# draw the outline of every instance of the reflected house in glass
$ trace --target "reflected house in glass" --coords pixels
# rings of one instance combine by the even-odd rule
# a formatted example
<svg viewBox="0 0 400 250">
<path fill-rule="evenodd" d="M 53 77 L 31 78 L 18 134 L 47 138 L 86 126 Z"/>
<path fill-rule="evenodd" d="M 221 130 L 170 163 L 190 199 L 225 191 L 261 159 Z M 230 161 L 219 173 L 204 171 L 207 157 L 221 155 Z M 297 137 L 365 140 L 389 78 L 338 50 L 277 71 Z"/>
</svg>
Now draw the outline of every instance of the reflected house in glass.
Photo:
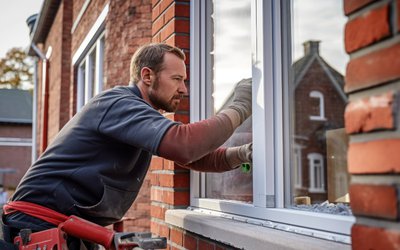
<svg viewBox="0 0 400 250">
<path fill-rule="evenodd" d="M 244 173 L 240 167 L 235 170 L 221 173 L 207 173 L 208 181 L 208 185 L 206 187 L 208 198 L 214 198 L 232 200 L 241 201 L 251 203 L 253 199 L 253 181 L 252 170 L 246 173 Z M 252 116 L 251 116 L 241 124 L 242 125 L 237 128 L 229 139 L 224 143 L 223 147 L 229 147 L 238 146 L 252 142 Z M 226 109 L 232 102 L 234 93 L 232 88 L 232 91 L 223 103 L 220 109 L 215 112 L 218 113 L 222 110 Z M 238 79 L 239 82 L 242 79 Z"/>
<path fill-rule="evenodd" d="M 292 93 L 294 100 L 292 110 L 294 123 L 292 129 L 294 137 L 292 173 L 293 193 L 294 197 L 307 196 L 311 198 L 311 204 L 328 200 L 334 203 L 340 197 L 346 195 L 348 183 L 348 178 L 346 162 L 347 140 L 343 131 L 344 123 L 344 111 L 347 99 L 343 89 L 344 83 L 343 76 L 329 65 L 319 54 L 319 41 L 305 41 L 304 46 L 304 56 L 295 62 L 293 66 L 294 74 Z"/>
</svg>

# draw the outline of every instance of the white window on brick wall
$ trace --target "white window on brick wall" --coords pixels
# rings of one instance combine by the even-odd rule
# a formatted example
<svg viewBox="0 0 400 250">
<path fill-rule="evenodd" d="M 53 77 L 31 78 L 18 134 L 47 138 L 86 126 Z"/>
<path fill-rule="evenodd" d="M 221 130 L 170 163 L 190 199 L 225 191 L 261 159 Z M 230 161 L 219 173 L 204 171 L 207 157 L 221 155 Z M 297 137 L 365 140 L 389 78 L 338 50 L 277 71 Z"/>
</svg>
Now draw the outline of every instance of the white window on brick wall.
<svg viewBox="0 0 400 250">
<path fill-rule="evenodd" d="M 79 64 L 77 72 L 78 75 L 77 80 L 77 110 L 79 111 L 82 107 L 85 104 L 94 96 L 100 92 L 103 88 L 103 79 L 104 51 L 104 34 L 97 39 L 88 52 L 83 58 Z"/>
<path fill-rule="evenodd" d="M 311 108 L 315 107 L 315 111 L 313 110 L 315 114 L 313 114 L 309 116 L 310 120 L 313 120 L 322 121 L 326 120 L 325 115 L 324 101 L 324 97 L 322 93 L 318 91 L 311 91 L 309 95 L 309 97 L 315 100 L 315 104 L 311 106 Z"/>
<path fill-rule="evenodd" d="M 218 0 L 197 1 L 191 0 L 191 77 L 191 121 L 194 122 L 211 116 L 227 105 L 236 82 L 244 78 L 252 77 L 253 114 L 226 143 L 225 146 L 241 145 L 253 140 L 253 161 L 251 172 L 236 170 L 220 174 L 191 173 L 191 206 L 202 211 L 217 211 L 223 215 L 243 221 L 243 216 L 264 221 L 266 225 L 273 224 L 291 231 L 331 240 L 349 243 L 351 227 L 355 217 L 328 213 L 323 209 L 319 213 L 312 211 L 313 207 L 322 207 L 329 203 L 331 208 L 337 206 L 337 198 L 344 197 L 348 191 L 336 188 L 338 176 L 347 175 L 345 154 L 338 146 L 347 140 L 343 131 L 343 115 L 346 98 L 343 90 L 342 73 L 348 59 L 343 48 L 343 29 L 346 20 L 343 15 L 342 1 L 297 0 L 283 1 L 242 0 L 238 1 Z M 317 123 L 310 120 L 310 99 L 320 99 L 317 117 L 333 117 Z M 313 173 L 309 172 L 310 163 L 308 156 L 312 157 Z M 309 93 L 314 89 L 322 90 L 321 95 Z M 312 177 L 312 188 L 306 187 Z M 311 202 L 300 205 L 298 200 Z M 301 53 L 303 45 L 307 54 Z M 342 206 L 349 208 L 349 202 Z M 337 189 L 344 193 L 337 194 Z"/>
<path fill-rule="evenodd" d="M 77 112 L 95 95 L 103 90 L 104 74 L 104 67 L 105 31 L 105 22 L 109 9 L 109 4 L 106 4 L 104 8 L 92 26 L 87 33 L 79 47 L 77 49 L 72 58 L 72 62 L 76 73 L 76 92 L 77 96 L 76 103 Z"/>
</svg>

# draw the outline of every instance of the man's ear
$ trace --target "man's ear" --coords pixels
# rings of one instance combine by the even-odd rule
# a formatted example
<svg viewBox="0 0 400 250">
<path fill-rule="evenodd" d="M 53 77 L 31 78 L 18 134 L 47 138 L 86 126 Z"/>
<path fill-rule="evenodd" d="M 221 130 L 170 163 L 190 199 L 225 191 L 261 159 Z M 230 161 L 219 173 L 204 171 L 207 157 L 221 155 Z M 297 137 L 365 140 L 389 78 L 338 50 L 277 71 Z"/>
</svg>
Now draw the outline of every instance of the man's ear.
<svg viewBox="0 0 400 250">
<path fill-rule="evenodd" d="M 146 85 L 150 86 L 151 82 L 151 78 L 152 74 L 153 73 L 151 69 L 147 67 L 143 67 L 141 70 L 141 76 L 142 80 Z"/>
</svg>

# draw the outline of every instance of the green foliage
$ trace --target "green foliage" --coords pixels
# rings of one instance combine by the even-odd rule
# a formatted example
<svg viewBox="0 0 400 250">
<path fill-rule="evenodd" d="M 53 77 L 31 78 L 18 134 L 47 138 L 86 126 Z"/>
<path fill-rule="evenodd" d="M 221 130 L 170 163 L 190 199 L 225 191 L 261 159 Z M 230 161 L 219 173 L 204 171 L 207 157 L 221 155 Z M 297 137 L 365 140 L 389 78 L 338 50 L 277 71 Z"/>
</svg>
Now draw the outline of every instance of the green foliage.
<svg viewBox="0 0 400 250">
<path fill-rule="evenodd" d="M 4 58 L 0 59 L 0 87 L 17 88 L 32 88 L 33 72 L 33 65 L 32 60 L 23 49 L 19 48 L 13 48 L 9 50 Z"/>
</svg>

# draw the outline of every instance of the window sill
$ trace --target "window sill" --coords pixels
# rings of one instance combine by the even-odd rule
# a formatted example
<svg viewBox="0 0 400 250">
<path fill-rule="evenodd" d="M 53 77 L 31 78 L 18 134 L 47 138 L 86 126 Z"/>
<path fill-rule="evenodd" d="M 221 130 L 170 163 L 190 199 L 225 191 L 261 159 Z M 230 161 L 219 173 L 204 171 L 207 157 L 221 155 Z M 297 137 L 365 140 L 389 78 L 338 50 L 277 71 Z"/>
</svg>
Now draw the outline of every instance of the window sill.
<svg viewBox="0 0 400 250">
<path fill-rule="evenodd" d="M 199 235 L 242 249 L 330 249 L 351 249 L 350 245 L 311 237 L 283 231 L 264 227 L 238 221 L 231 220 L 217 216 L 183 209 L 167 210 L 165 217 L 167 223 Z"/>
<path fill-rule="evenodd" d="M 324 117 L 315 116 L 311 116 L 308 118 L 312 121 L 326 121 L 328 120 Z"/>
</svg>

